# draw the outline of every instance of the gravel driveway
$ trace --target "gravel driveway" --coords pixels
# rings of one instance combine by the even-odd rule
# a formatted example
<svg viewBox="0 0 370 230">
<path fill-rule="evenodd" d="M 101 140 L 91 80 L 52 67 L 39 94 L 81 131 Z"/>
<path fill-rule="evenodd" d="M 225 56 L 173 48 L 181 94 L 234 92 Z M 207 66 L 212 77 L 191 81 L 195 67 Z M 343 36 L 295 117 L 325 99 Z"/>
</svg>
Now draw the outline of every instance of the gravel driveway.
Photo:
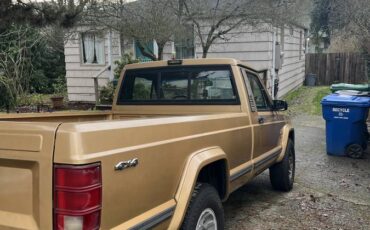
<svg viewBox="0 0 370 230">
<path fill-rule="evenodd" d="M 295 128 L 296 138 L 296 178 L 294 188 L 290 193 L 282 193 L 272 190 L 267 171 L 255 178 L 252 182 L 233 193 L 225 204 L 225 213 L 226 229 L 365 229 L 370 230 L 370 158 L 369 149 L 364 159 L 356 160 L 343 157 L 327 156 L 325 148 L 325 122 L 320 116 L 300 115 L 293 119 L 293 124 Z"/>
</svg>

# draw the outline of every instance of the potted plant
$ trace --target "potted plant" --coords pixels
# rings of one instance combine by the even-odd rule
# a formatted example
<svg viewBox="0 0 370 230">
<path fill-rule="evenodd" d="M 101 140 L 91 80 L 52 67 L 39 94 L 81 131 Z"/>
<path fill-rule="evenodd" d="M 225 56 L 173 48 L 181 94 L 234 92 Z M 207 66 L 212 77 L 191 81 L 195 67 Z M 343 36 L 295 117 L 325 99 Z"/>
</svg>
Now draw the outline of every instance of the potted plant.
<svg viewBox="0 0 370 230">
<path fill-rule="evenodd" d="M 54 93 L 50 98 L 50 101 L 51 99 L 53 109 L 62 109 L 64 106 L 64 98 L 67 93 L 67 88 L 66 84 L 65 79 L 64 77 L 58 77 L 58 78 L 54 84 L 53 83 Z"/>
</svg>

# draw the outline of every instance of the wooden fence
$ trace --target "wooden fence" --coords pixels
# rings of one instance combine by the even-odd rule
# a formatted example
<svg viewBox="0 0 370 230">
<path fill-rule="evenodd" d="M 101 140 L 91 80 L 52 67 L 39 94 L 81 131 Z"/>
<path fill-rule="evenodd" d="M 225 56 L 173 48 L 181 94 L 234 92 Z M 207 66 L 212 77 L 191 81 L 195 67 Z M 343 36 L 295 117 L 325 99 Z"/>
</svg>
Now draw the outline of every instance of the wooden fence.
<svg viewBox="0 0 370 230">
<path fill-rule="evenodd" d="M 317 78 L 317 85 L 329 85 L 335 83 L 368 83 L 368 72 L 367 68 L 368 64 L 368 56 L 358 53 L 327 53 L 323 54 L 306 54 L 306 74 L 316 74 Z"/>
</svg>

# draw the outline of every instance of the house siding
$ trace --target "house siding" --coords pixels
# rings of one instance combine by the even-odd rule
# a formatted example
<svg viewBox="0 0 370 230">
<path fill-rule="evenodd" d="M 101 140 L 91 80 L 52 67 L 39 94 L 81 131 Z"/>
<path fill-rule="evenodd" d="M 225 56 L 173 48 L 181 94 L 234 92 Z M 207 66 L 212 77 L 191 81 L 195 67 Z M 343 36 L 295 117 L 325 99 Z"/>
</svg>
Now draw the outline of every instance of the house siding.
<svg viewBox="0 0 370 230">
<path fill-rule="evenodd" d="M 277 28 L 269 28 L 265 24 L 264 28 L 253 29 L 249 27 L 242 27 L 227 35 L 224 40 L 217 40 L 210 48 L 207 57 L 210 58 L 226 58 L 224 57 L 236 58 L 258 70 L 268 69 L 268 78 L 271 79 L 271 73 L 273 58 L 273 30 L 277 31 L 276 36 L 276 41 L 281 43 L 281 29 Z M 281 98 L 289 92 L 297 88 L 303 84 L 305 68 L 305 56 L 303 52 L 304 40 L 304 29 L 299 27 L 294 26 L 292 36 L 290 33 L 292 27 L 285 27 L 284 32 L 284 51 L 283 49 L 284 55 L 282 58 L 282 68 L 278 71 L 277 76 L 279 79 L 279 91 L 277 97 Z M 196 57 L 202 57 L 202 48 L 199 39 L 196 42 Z M 267 80 L 267 87 L 270 93 L 271 91 L 271 82 Z M 299 41 L 300 37 L 300 33 L 302 33 L 302 39 L 301 44 Z M 301 55 L 299 45 L 302 44 Z"/>
<path fill-rule="evenodd" d="M 246 26 L 242 26 L 231 33 L 227 34 L 223 40 L 219 39 L 214 42 L 210 48 L 207 57 L 210 58 L 233 58 L 238 59 L 258 70 L 268 69 L 267 84 L 268 91 L 271 92 L 271 73 L 273 57 L 273 31 L 276 31 L 276 41 L 281 42 L 281 28 L 273 28 L 265 25 L 257 29 Z M 81 63 L 80 35 L 77 31 L 65 44 L 65 51 L 66 71 L 69 101 L 78 101 L 95 102 L 95 94 L 93 77 L 108 64 L 108 33 L 105 34 L 105 65 L 86 65 Z M 279 80 L 279 91 L 277 97 L 280 98 L 303 84 L 304 80 L 305 66 L 304 43 L 304 29 L 296 26 L 292 27 L 286 26 L 284 30 L 284 44 L 282 45 L 284 54 L 282 58 L 282 67 L 278 72 L 277 76 Z M 120 58 L 121 51 L 119 34 L 112 32 L 112 56 L 113 62 Z M 135 55 L 133 40 L 129 38 L 125 38 L 121 43 L 123 46 L 123 52 Z M 164 60 L 172 59 L 174 52 L 174 46 L 173 42 L 168 42 L 164 48 L 163 55 Z M 199 39 L 195 39 L 195 58 L 202 58 L 202 48 Z M 109 72 L 105 71 L 99 78 L 99 86 L 105 85 L 109 80 Z M 300 42 L 300 33 L 302 33 L 302 41 Z"/>
<path fill-rule="evenodd" d="M 291 91 L 303 85 L 304 80 L 305 76 L 305 68 L 304 39 L 304 29 L 297 27 L 290 28 L 286 26 L 284 30 L 284 52 L 282 68 L 279 72 L 279 87 L 278 98 L 282 97 Z M 299 35 L 302 34 L 302 37 Z M 293 32 L 291 35 L 291 31 Z"/>
<path fill-rule="evenodd" d="M 65 51 L 66 74 L 68 93 L 68 97 L 69 101 L 95 102 L 95 93 L 93 77 L 97 75 L 109 62 L 109 33 L 104 33 L 104 41 L 105 63 L 97 65 L 95 64 L 86 64 L 82 63 L 81 47 L 81 42 L 80 35 L 84 28 L 79 28 L 75 31 L 70 33 L 71 34 L 65 42 L 64 53 Z M 119 34 L 112 32 L 112 63 L 120 58 Z M 109 80 L 110 72 L 106 70 L 99 78 L 99 87 L 107 84 Z"/>
</svg>

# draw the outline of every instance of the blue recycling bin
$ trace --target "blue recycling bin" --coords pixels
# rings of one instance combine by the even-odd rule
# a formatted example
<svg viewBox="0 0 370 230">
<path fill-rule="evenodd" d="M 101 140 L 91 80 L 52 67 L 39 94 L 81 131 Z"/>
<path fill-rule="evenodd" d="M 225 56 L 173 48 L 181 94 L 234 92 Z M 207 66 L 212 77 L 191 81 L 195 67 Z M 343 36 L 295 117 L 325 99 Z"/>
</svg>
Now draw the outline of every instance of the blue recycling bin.
<svg viewBox="0 0 370 230">
<path fill-rule="evenodd" d="M 330 94 L 322 99 L 323 117 L 326 121 L 326 138 L 327 152 L 329 155 L 342 156 L 346 155 L 353 158 L 361 158 L 364 151 L 367 147 L 367 134 L 368 136 L 366 121 L 368 115 L 370 104 L 370 97 L 365 97 L 337 94 Z"/>
</svg>

